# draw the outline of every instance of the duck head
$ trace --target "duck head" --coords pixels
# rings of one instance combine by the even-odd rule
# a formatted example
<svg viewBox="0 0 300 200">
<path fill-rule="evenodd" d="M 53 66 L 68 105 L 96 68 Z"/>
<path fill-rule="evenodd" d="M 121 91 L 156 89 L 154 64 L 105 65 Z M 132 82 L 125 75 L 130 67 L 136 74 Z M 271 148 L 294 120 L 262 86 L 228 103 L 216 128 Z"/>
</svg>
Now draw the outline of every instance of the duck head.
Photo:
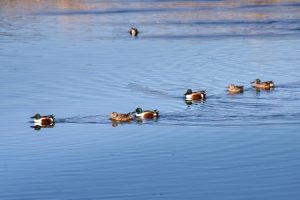
<svg viewBox="0 0 300 200">
<path fill-rule="evenodd" d="M 41 118 L 41 115 L 37 113 L 38 114 L 36 114 L 30 118 L 39 119 Z"/>
<path fill-rule="evenodd" d="M 139 114 L 143 113 L 143 112 L 142 108 L 138 107 L 136 110 L 136 113 Z"/>
<path fill-rule="evenodd" d="M 188 89 L 186 93 L 183 95 L 188 95 L 192 94 L 192 90 L 190 89 Z"/>
<path fill-rule="evenodd" d="M 111 118 L 114 118 L 118 116 L 118 113 L 117 112 L 113 112 L 110 114 Z"/>
<path fill-rule="evenodd" d="M 257 79 L 254 81 L 250 83 L 260 84 L 261 82 L 261 80 L 259 79 Z"/>
</svg>

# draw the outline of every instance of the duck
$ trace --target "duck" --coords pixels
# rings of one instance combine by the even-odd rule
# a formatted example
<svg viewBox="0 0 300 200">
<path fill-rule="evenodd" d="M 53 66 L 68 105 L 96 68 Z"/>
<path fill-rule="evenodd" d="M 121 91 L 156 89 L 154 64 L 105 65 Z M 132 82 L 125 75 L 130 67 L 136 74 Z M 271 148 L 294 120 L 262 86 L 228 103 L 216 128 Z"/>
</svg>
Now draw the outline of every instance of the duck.
<svg viewBox="0 0 300 200">
<path fill-rule="evenodd" d="M 38 114 L 36 114 L 30 118 L 33 118 L 34 120 L 34 124 L 42 127 L 45 126 L 51 126 L 55 123 L 55 119 L 54 115 L 41 116 L 41 115 L 37 113 Z"/>
<path fill-rule="evenodd" d="M 186 100 L 190 101 L 191 100 L 204 100 L 206 97 L 206 91 L 200 91 L 194 92 L 190 89 L 189 88 L 185 94 L 184 93 Z"/>
<path fill-rule="evenodd" d="M 138 107 L 135 111 L 135 116 L 138 118 L 149 119 L 153 119 L 159 117 L 159 111 L 157 110 L 145 110 L 144 112 L 142 108 Z"/>
<path fill-rule="evenodd" d="M 137 28 L 133 27 L 131 27 L 130 31 L 129 31 L 131 36 L 137 36 L 139 32 Z"/>
<path fill-rule="evenodd" d="M 244 91 L 244 86 L 240 85 L 242 86 L 231 84 L 227 87 L 229 92 L 232 93 L 240 93 Z"/>
<path fill-rule="evenodd" d="M 256 81 L 251 82 L 253 88 L 254 87 L 258 89 L 270 89 L 275 87 L 274 82 L 272 81 L 267 81 L 263 82 L 259 79 L 254 80 Z"/>
<path fill-rule="evenodd" d="M 126 114 L 122 114 L 115 112 L 113 112 L 109 115 L 111 116 L 111 120 L 121 122 L 130 122 L 133 118 L 131 114 L 131 113 Z"/>
</svg>

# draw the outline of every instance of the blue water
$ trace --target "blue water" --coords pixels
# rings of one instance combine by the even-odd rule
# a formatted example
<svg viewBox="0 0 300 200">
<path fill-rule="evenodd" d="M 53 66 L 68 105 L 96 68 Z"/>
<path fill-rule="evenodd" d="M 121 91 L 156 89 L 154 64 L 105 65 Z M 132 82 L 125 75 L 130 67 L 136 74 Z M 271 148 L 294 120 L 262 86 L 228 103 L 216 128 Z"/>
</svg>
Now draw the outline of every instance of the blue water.
<svg viewBox="0 0 300 200">
<path fill-rule="evenodd" d="M 300 195 L 300 136 L 298 132 L 300 127 L 300 1 L 137 1 L 15 1 L 1 0 L 0 5 L 0 138 L 0 200 L 29 199 L 218 199 L 298 199 Z M 161 116 L 158 120 L 115 124 L 109 120 L 109 112 L 128 113 L 140 106 L 145 109 L 159 109 Z M 33 129 L 29 117 L 36 113 L 56 115 L 56 124 L 51 128 Z M 207 99 L 203 102 L 195 102 L 188 106 L 182 96 L 188 88 L 207 91 Z M 276 89 L 269 91 L 257 91 L 250 87 L 250 82 L 256 78 L 275 81 Z M 228 94 L 225 87 L 232 83 L 245 85 L 245 92 L 237 95 Z M 131 26 L 137 26 L 141 32 L 137 38 L 132 38 L 128 32 Z"/>
</svg>

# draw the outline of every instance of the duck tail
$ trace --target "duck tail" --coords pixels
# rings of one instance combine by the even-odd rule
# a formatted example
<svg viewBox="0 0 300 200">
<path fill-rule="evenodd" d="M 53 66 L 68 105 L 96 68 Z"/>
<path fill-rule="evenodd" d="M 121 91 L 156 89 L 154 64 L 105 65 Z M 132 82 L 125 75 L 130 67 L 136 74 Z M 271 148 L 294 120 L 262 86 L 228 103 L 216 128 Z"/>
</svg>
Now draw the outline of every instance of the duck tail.
<svg viewBox="0 0 300 200">
<path fill-rule="evenodd" d="M 53 119 L 54 122 L 55 120 L 55 115 L 53 114 L 52 113 L 49 117 Z"/>
</svg>

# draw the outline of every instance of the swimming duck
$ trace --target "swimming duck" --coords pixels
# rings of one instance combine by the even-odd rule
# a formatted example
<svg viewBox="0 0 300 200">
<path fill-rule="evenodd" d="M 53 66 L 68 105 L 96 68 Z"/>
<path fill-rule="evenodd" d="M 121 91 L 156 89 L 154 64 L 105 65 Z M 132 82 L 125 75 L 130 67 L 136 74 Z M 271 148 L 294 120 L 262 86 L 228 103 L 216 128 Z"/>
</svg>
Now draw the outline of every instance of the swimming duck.
<svg viewBox="0 0 300 200">
<path fill-rule="evenodd" d="M 232 84 L 231 84 L 227 87 L 229 92 L 232 93 L 240 93 L 244 91 L 244 86 L 240 86 Z"/>
<path fill-rule="evenodd" d="M 112 112 L 110 116 L 111 116 L 111 120 L 115 121 L 124 122 L 128 122 L 132 120 L 133 118 L 131 114 L 132 113 L 124 114 L 120 114 L 116 112 Z"/>
<path fill-rule="evenodd" d="M 251 82 L 253 88 L 254 87 L 258 89 L 270 89 L 275 87 L 274 82 L 272 81 L 261 82 L 261 80 L 259 79 L 254 80 L 256 81 Z"/>
<path fill-rule="evenodd" d="M 131 27 L 130 31 L 129 31 L 131 36 L 137 36 L 139 32 L 137 28 L 133 27 Z"/>
<path fill-rule="evenodd" d="M 206 97 L 206 91 L 200 91 L 194 92 L 190 89 L 189 88 L 185 94 L 184 93 L 186 100 L 204 100 Z"/>
<path fill-rule="evenodd" d="M 32 117 L 30 117 L 34 119 L 34 124 L 40 126 L 49 126 L 54 124 L 55 120 L 55 119 L 54 115 L 41 116 L 40 114 L 36 114 Z"/>
<path fill-rule="evenodd" d="M 159 117 L 159 111 L 157 110 L 147 110 L 143 111 L 142 108 L 137 108 L 135 112 L 136 113 L 135 116 L 140 118 L 149 119 L 153 119 Z"/>
</svg>

